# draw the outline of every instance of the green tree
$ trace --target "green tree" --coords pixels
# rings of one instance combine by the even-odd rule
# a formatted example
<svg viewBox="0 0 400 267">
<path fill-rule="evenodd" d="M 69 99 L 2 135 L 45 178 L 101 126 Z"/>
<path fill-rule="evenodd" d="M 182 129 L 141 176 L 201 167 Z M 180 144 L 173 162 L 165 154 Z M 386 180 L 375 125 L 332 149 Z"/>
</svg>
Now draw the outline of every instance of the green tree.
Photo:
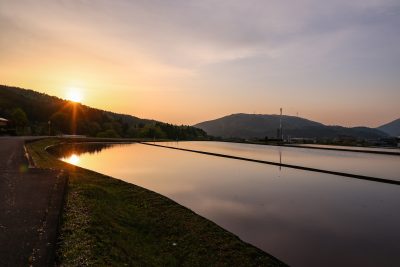
<svg viewBox="0 0 400 267">
<path fill-rule="evenodd" d="M 134 138 L 139 136 L 139 129 L 135 126 L 131 126 L 127 131 L 127 136 L 131 138 Z"/>
<path fill-rule="evenodd" d="M 28 120 L 26 113 L 20 108 L 16 108 L 12 113 L 12 119 L 16 126 L 18 127 L 22 127 L 22 128 L 27 126 L 29 121 Z"/>
<path fill-rule="evenodd" d="M 158 126 L 146 125 L 145 127 L 141 128 L 139 133 L 139 137 L 146 138 L 166 138 L 166 136 L 164 132 Z"/>
<path fill-rule="evenodd" d="M 50 119 L 51 123 L 52 131 L 57 134 L 62 133 L 69 133 L 70 123 L 71 125 L 70 120 L 68 116 L 65 112 L 59 111 L 51 115 Z"/>
<path fill-rule="evenodd" d="M 97 134 L 97 137 L 104 138 L 118 138 L 120 137 L 116 131 L 112 129 L 108 129 L 108 130 L 101 132 Z"/>
<path fill-rule="evenodd" d="M 14 109 L 11 115 L 11 117 L 13 121 L 16 126 L 16 130 L 18 135 L 22 135 L 30 133 L 27 128 L 29 122 L 26 114 L 21 108 L 18 108 Z"/>
<path fill-rule="evenodd" d="M 95 122 L 91 122 L 87 123 L 87 129 L 88 127 L 87 132 L 88 132 L 90 136 L 96 136 L 97 134 L 97 133 L 101 132 L 101 127 L 99 123 Z"/>
</svg>

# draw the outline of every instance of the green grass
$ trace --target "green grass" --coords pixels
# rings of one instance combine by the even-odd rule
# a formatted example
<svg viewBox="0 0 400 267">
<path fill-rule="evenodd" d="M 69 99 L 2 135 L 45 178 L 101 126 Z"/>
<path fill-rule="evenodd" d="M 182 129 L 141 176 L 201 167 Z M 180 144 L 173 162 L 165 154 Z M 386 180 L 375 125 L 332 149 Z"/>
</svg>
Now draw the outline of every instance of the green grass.
<svg viewBox="0 0 400 267">
<path fill-rule="evenodd" d="M 159 194 L 123 181 L 65 163 L 58 160 L 43 149 L 50 145 L 58 144 L 62 141 L 55 139 L 47 139 L 27 144 L 28 150 L 37 166 L 43 168 L 63 169 L 69 171 L 69 180 L 64 211 L 61 225 L 58 255 L 59 264 L 66 266 L 219 266 L 285 266 L 283 263 L 264 252 L 242 241 L 236 236 L 190 210 Z"/>
</svg>

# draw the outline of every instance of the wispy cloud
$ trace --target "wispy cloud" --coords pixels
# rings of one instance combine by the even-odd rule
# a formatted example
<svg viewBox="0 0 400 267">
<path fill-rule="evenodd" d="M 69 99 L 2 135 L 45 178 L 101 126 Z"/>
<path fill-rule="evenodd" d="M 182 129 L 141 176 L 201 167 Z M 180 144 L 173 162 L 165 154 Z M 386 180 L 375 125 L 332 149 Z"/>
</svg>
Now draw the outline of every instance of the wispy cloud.
<svg viewBox="0 0 400 267">
<path fill-rule="evenodd" d="M 329 94 L 334 91 L 356 95 L 366 90 L 375 95 L 384 94 L 389 96 L 386 105 L 394 109 L 394 98 L 399 97 L 400 78 L 396 71 L 400 65 L 400 3 L 395 0 L 337 0 L 333 1 L 301 0 L 297 1 L 255 0 L 248 1 L 234 0 L 226 1 L 206 0 L 202 1 L 186 0 L 165 1 L 161 0 L 132 1 L 124 0 L 78 0 L 74 1 L 58 0 L 1 0 L 0 5 L 0 52 L 1 74 L 15 77 L 16 69 L 30 70 L 34 61 L 43 67 L 43 72 L 49 68 L 58 68 L 60 72 L 79 73 L 92 73 L 93 79 L 107 77 L 110 84 L 123 83 L 126 88 L 159 88 L 182 91 L 189 95 L 202 86 L 205 95 L 216 90 L 235 92 L 237 99 L 232 99 L 233 104 L 222 111 L 243 111 L 242 106 L 262 106 L 258 97 L 266 92 L 277 101 L 285 102 L 281 94 L 291 95 L 300 90 L 308 97 Z M 250 90 L 255 99 L 243 104 L 241 98 Z M 360 109 L 367 109 L 367 104 L 360 103 Z M 14 74 L 12 68 L 5 69 L 6 65 L 15 67 Z M 299 103 L 298 109 L 305 108 Z"/>
</svg>

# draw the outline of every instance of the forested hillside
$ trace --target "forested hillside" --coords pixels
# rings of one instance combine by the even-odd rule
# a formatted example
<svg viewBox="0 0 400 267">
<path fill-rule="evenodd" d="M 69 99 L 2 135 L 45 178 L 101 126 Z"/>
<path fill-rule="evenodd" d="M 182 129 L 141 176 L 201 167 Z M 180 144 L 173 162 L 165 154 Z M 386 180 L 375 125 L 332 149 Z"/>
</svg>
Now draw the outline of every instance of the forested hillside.
<svg viewBox="0 0 400 267">
<path fill-rule="evenodd" d="M 400 136 L 400 118 L 393 121 L 383 125 L 377 128 L 378 129 L 392 136 Z"/>
<path fill-rule="evenodd" d="M 276 138 L 280 123 L 280 115 L 253 114 L 234 114 L 213 120 L 200 123 L 193 126 L 204 129 L 208 134 L 215 136 L 220 136 L 226 138 L 232 137 L 241 138 Z M 338 126 L 330 126 L 303 118 L 292 116 L 284 116 L 282 118 L 282 124 L 283 134 L 285 138 L 292 137 L 315 138 L 331 138 L 345 137 L 365 139 L 374 139 L 387 137 L 387 134 L 377 129 L 365 127 L 354 127 L 350 128 Z"/>
<path fill-rule="evenodd" d="M 8 119 L 19 135 L 48 135 L 50 130 L 50 135 L 67 134 L 74 134 L 98 137 L 158 138 L 177 139 L 181 140 L 190 139 L 201 139 L 206 137 L 206 133 L 202 130 L 191 126 L 178 126 L 157 121 L 137 118 L 133 116 L 114 113 L 107 111 L 96 109 L 80 104 L 58 98 L 34 91 L 20 88 L 0 85 L 0 117 Z"/>
</svg>

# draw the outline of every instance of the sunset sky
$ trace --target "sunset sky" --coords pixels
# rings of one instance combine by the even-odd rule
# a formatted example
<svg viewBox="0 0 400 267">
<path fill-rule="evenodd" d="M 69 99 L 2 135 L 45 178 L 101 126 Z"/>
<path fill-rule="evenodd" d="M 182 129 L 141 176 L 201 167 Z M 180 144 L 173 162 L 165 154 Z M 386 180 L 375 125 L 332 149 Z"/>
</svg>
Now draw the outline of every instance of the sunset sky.
<svg viewBox="0 0 400 267">
<path fill-rule="evenodd" d="M 0 0 L 0 84 L 23 87 L 66 98 L 69 90 L 78 90 L 82 96 L 82 102 L 87 105 L 117 112 L 179 124 L 192 124 L 234 113 L 278 113 L 281 106 L 285 114 L 296 115 L 329 124 L 348 126 L 366 125 L 374 127 L 400 117 L 400 0 L 338 0 L 334 1 L 308 0 L 285 1 L 193 0 L 172 1 L 160 0 Z"/>
</svg>

